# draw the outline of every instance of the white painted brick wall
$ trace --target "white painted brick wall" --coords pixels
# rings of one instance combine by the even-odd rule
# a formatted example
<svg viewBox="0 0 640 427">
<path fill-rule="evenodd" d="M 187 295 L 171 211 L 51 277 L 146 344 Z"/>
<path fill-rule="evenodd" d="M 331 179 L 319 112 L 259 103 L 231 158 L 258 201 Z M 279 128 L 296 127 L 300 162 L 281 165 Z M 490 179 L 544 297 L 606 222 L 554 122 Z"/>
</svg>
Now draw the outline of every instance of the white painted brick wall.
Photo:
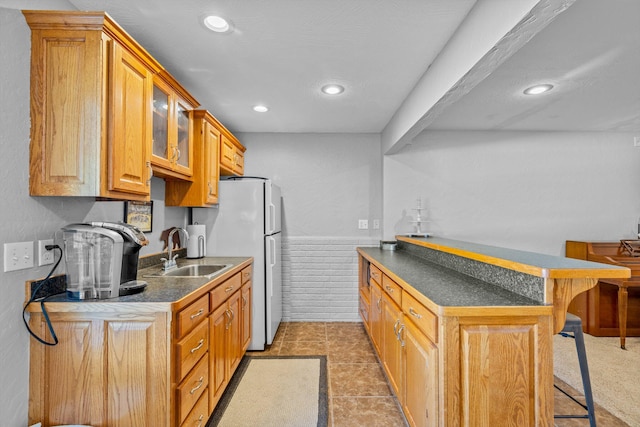
<svg viewBox="0 0 640 427">
<path fill-rule="evenodd" d="M 359 321 L 358 310 L 358 266 L 356 248 L 360 246 L 375 246 L 379 241 L 367 238 L 307 237 L 284 237 L 282 242 L 283 286 L 283 321 Z"/>
</svg>

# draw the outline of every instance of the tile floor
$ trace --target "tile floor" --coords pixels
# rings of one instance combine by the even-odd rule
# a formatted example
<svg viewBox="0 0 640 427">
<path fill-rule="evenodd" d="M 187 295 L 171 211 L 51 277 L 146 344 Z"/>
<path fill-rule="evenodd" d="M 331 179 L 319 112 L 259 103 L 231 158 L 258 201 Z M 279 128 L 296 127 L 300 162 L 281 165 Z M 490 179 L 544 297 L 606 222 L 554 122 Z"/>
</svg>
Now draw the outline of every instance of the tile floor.
<svg viewBox="0 0 640 427">
<path fill-rule="evenodd" d="M 326 355 L 328 364 L 329 397 L 329 427 L 357 426 L 378 427 L 403 427 L 407 426 L 396 399 L 391 392 L 362 323 L 285 322 L 281 324 L 272 345 L 263 352 L 250 352 L 251 356 L 298 355 Z M 573 414 L 583 414 L 584 410 L 556 389 L 555 400 L 556 413 Z M 619 420 L 597 405 L 596 414 L 599 426 L 614 427 L 624 427 L 628 425 Z M 556 426 L 561 427 L 577 427 L 590 425 L 586 419 L 556 419 Z M 557 384 L 574 396 L 582 397 L 580 393 L 558 380 Z"/>
</svg>

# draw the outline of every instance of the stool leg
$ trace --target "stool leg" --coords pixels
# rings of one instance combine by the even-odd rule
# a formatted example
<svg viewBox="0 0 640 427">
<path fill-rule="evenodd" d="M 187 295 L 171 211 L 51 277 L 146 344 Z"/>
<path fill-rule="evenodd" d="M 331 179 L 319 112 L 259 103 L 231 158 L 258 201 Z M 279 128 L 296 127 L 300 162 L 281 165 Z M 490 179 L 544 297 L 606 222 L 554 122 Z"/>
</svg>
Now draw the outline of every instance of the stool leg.
<svg viewBox="0 0 640 427">
<path fill-rule="evenodd" d="M 588 417 L 591 427 L 596 427 L 596 423 L 593 398 L 588 367 L 583 334 L 581 326 L 574 329 L 575 340 L 580 368 L 588 414 Z"/>
</svg>

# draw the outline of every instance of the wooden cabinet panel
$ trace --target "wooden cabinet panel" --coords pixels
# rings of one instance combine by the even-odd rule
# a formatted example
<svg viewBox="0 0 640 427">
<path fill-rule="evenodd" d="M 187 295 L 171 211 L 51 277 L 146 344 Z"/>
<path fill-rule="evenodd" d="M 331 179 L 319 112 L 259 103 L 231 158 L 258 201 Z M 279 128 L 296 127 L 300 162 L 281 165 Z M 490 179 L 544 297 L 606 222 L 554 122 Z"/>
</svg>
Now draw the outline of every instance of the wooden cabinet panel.
<svg viewBox="0 0 640 427">
<path fill-rule="evenodd" d="M 220 175 L 236 175 L 240 176 L 244 174 L 244 157 L 245 147 L 225 128 L 221 126 L 220 160 Z"/>
<path fill-rule="evenodd" d="M 209 366 L 207 358 L 203 358 L 198 364 L 178 387 L 176 391 L 177 397 L 178 416 L 179 424 L 181 424 L 196 404 L 199 398 L 205 394 L 208 390 L 209 374 Z M 149 425 L 144 423 L 138 425 Z"/>
<path fill-rule="evenodd" d="M 546 339 L 552 331 L 551 318 L 518 316 L 507 319 L 495 317 L 455 318 L 447 319 L 446 341 L 459 344 L 459 348 L 451 344 L 445 348 L 444 359 L 447 363 L 446 376 L 447 380 L 445 392 L 448 397 L 448 407 L 452 409 L 444 423 L 451 423 L 459 419 L 463 425 L 526 425 L 530 426 L 547 425 L 543 420 L 553 420 L 553 385 L 548 379 L 553 377 L 551 343 Z"/>
<path fill-rule="evenodd" d="M 224 282 L 220 285 L 213 289 L 213 290 L 210 294 L 211 303 L 211 307 L 217 308 L 217 307 L 226 302 L 229 297 L 235 292 L 241 288 L 241 274 L 236 274 L 229 279 Z"/>
<path fill-rule="evenodd" d="M 120 46 L 114 42 L 113 47 L 113 92 L 112 96 L 113 104 L 113 131 L 109 138 L 107 162 L 111 171 L 111 178 L 106 179 L 109 184 L 108 191 L 118 191 L 149 196 L 150 189 L 149 150 L 149 143 L 151 139 L 151 113 L 148 100 L 152 98 L 152 75 L 148 68 L 139 60 Z"/>
<path fill-rule="evenodd" d="M 176 344 L 177 369 L 176 374 L 177 381 L 181 381 L 184 377 L 208 351 L 209 335 L 208 322 L 203 322 L 187 336 Z"/>
<path fill-rule="evenodd" d="M 242 299 L 241 304 L 242 314 L 241 319 L 242 317 L 242 355 L 246 352 L 250 343 L 252 335 L 251 333 L 252 317 L 252 283 L 249 281 L 242 285 Z M 243 271 L 243 278 L 244 276 L 244 269 Z"/>
<path fill-rule="evenodd" d="M 369 315 L 370 317 L 370 335 L 373 346 L 379 355 L 381 353 L 382 333 L 382 321 L 383 317 L 382 312 L 382 289 L 377 283 L 372 281 L 371 284 L 371 295 Z"/>
<path fill-rule="evenodd" d="M 385 294 L 382 299 L 383 303 L 382 316 L 382 329 L 381 360 L 389 382 L 394 392 L 402 404 L 402 348 L 403 344 L 400 338 L 402 323 L 402 314 L 398 306 Z"/>
<path fill-rule="evenodd" d="M 176 327 L 177 334 L 176 338 L 179 339 L 184 336 L 207 317 L 209 313 L 209 295 L 205 294 L 196 301 L 177 313 L 177 329 Z"/>
<path fill-rule="evenodd" d="M 206 425 L 210 413 L 208 403 L 209 403 L 208 394 L 208 390 L 205 390 L 200 398 L 191 411 L 182 423 L 180 427 L 202 427 Z"/>
<path fill-rule="evenodd" d="M 207 110 L 193 110 L 193 170 L 192 183 L 179 180 L 168 180 L 165 189 L 165 203 L 169 206 L 207 207 L 218 203 L 219 163 L 219 152 L 221 135 L 216 125 L 217 121 Z"/>
<path fill-rule="evenodd" d="M 402 288 L 394 281 L 387 276 L 383 274 L 382 281 L 382 287 L 386 294 L 390 296 L 397 305 L 401 306 L 402 302 Z"/>
<path fill-rule="evenodd" d="M 31 87 L 30 194 L 34 196 L 88 196 L 130 200 L 148 200 L 150 192 L 150 163 L 152 74 L 160 69 L 159 64 L 104 13 L 97 12 L 39 11 L 23 11 L 25 17 L 32 30 Z"/>
<path fill-rule="evenodd" d="M 44 346 L 34 341 L 31 346 L 30 396 L 29 422 L 41 421 L 48 425 L 83 423 L 98 427 L 142 425 L 169 425 L 169 397 L 166 392 L 167 388 L 169 349 L 167 343 L 167 313 L 140 314 L 136 313 L 54 313 L 49 314 L 59 340 L 56 346 Z M 35 332 L 51 341 L 42 313 L 32 313 L 30 323 Z"/>
<path fill-rule="evenodd" d="M 438 348 L 410 321 L 405 321 L 404 338 L 404 353 L 405 369 L 403 381 L 404 388 L 403 409 L 410 426 L 417 427 L 438 426 L 439 413 L 438 401 Z"/>
<path fill-rule="evenodd" d="M 425 307 L 409 294 L 405 292 L 402 299 L 402 307 L 404 314 L 412 320 L 415 324 L 432 342 L 437 343 L 438 341 L 438 323 L 437 316 Z"/>
</svg>

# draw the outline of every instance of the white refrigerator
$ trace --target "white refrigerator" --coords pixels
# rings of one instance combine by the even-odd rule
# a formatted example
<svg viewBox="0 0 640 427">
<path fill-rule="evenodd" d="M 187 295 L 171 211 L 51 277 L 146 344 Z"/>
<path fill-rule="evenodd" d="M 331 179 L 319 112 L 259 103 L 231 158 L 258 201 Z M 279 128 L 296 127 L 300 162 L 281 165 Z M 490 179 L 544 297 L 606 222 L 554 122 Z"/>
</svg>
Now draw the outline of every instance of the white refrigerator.
<svg viewBox="0 0 640 427">
<path fill-rule="evenodd" d="M 209 210 L 209 216 L 206 220 L 207 227 L 211 227 L 207 241 L 207 256 L 250 256 L 254 257 L 252 292 L 252 337 L 249 350 L 257 351 L 264 350 L 266 345 L 271 345 L 282 318 L 282 275 L 281 252 L 281 190 L 268 179 L 252 177 L 233 177 L 219 181 L 219 202 L 218 209 Z"/>
</svg>

